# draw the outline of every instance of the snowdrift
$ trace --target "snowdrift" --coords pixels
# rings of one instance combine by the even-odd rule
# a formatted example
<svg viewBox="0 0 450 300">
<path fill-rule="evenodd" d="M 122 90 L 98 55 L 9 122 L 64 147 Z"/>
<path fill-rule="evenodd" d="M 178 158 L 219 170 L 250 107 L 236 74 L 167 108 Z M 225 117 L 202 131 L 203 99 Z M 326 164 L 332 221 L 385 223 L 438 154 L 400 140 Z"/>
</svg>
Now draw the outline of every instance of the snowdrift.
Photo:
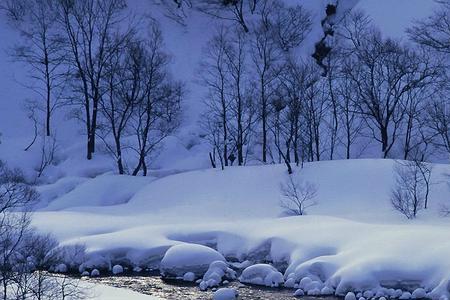
<svg viewBox="0 0 450 300">
<path fill-rule="evenodd" d="M 349 291 L 369 291 L 387 296 L 398 289 L 412 293 L 418 288 L 424 288 L 429 297 L 437 298 L 448 293 L 447 285 L 450 281 L 450 244 L 447 240 L 450 233 L 450 224 L 447 219 L 438 217 L 439 208 L 450 196 L 446 181 L 450 168 L 446 165 L 434 165 L 429 209 L 420 213 L 417 220 L 409 221 L 391 208 L 389 199 L 394 160 L 359 160 L 314 162 L 294 170 L 299 177 L 316 185 L 318 190 L 316 206 L 310 208 L 307 216 L 283 218 L 280 206 L 280 184 L 287 176 L 284 165 L 241 167 L 230 167 L 224 171 L 211 169 L 181 173 L 159 178 L 147 179 L 110 175 L 84 180 L 67 194 L 54 200 L 34 216 L 34 223 L 40 230 L 53 232 L 64 244 L 86 244 L 88 257 L 83 270 L 121 264 L 127 268 L 158 269 L 162 260 L 162 268 L 175 270 L 177 278 L 192 272 L 197 278 L 208 269 L 208 264 L 223 257 L 228 261 L 241 262 L 246 266 L 259 263 L 269 263 L 272 267 L 257 267 L 242 274 L 244 281 L 275 285 L 285 282 L 286 286 L 296 288 L 303 286 L 305 294 L 335 293 L 342 296 Z M 109 188 L 107 183 L 119 187 L 136 187 L 132 196 L 132 189 L 123 189 L 129 199 L 126 203 L 106 206 L 94 206 L 89 200 L 97 184 L 101 195 L 95 205 L 104 205 L 109 190 L 112 200 L 119 195 L 115 188 Z M 281 271 L 283 278 L 273 277 Z M 61 185 L 57 182 L 53 187 L 57 190 Z M 310 278 L 310 283 L 306 285 L 304 278 Z M 57 204 L 60 211 L 52 211 Z M 47 186 L 47 194 L 52 189 Z"/>
</svg>

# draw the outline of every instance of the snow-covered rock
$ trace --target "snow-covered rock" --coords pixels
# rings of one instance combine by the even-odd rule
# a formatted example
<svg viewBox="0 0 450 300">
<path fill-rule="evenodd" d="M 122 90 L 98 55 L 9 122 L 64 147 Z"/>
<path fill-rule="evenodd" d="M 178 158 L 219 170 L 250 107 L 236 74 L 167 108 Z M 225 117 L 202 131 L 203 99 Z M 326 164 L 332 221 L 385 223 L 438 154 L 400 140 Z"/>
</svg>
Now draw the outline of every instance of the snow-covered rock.
<svg viewBox="0 0 450 300">
<path fill-rule="evenodd" d="M 66 264 L 62 263 L 60 264 L 58 264 L 54 269 L 55 272 L 60 273 L 67 273 L 68 269 Z"/>
<path fill-rule="evenodd" d="M 304 291 L 302 289 L 298 289 L 294 292 L 293 296 L 296 297 L 301 297 L 305 295 Z"/>
<path fill-rule="evenodd" d="M 344 300 L 356 300 L 356 295 L 352 292 L 348 292 L 345 296 Z"/>
<path fill-rule="evenodd" d="M 334 289 L 327 286 L 325 286 L 325 288 L 324 286 L 320 292 L 321 295 L 333 295 L 334 293 Z"/>
<path fill-rule="evenodd" d="M 406 291 L 407 292 L 403 292 L 401 296 L 398 298 L 401 300 L 407 300 L 412 298 L 412 297 L 411 293 Z"/>
<path fill-rule="evenodd" d="M 425 289 L 421 288 L 418 288 L 414 290 L 412 294 L 412 298 L 414 299 L 418 299 L 425 298 L 427 293 L 426 293 Z"/>
<path fill-rule="evenodd" d="M 200 289 L 205 290 L 211 287 L 215 287 L 220 285 L 224 278 L 231 279 L 236 279 L 236 272 L 229 268 L 227 264 L 223 261 L 213 261 L 210 265 L 206 273 L 204 274 L 202 282 L 200 284 Z"/>
<path fill-rule="evenodd" d="M 91 277 L 96 277 L 100 276 L 100 273 L 98 269 L 93 269 L 90 274 Z"/>
<path fill-rule="evenodd" d="M 124 271 L 123 267 L 120 265 L 114 265 L 112 268 L 112 273 L 115 275 L 122 274 Z"/>
<path fill-rule="evenodd" d="M 211 248 L 202 245 L 194 244 L 179 244 L 168 249 L 163 258 L 160 265 L 160 269 L 161 275 L 168 277 L 183 277 L 188 272 L 192 272 L 198 277 L 203 276 L 208 269 L 211 263 L 215 261 L 225 261 L 225 258 L 218 252 Z"/>
<path fill-rule="evenodd" d="M 192 282 L 194 282 L 196 278 L 195 274 L 192 272 L 188 272 L 183 275 L 183 281 Z"/>
<path fill-rule="evenodd" d="M 284 287 L 289 288 L 294 288 L 295 286 L 295 279 L 293 278 L 289 278 L 285 281 L 284 286 Z"/>
<path fill-rule="evenodd" d="M 244 270 L 238 280 L 244 283 L 248 283 L 258 285 L 262 285 L 270 287 L 277 287 L 284 283 L 284 279 L 282 274 L 278 270 L 272 266 L 267 264 L 256 264 L 248 267 Z"/>
<path fill-rule="evenodd" d="M 238 295 L 238 293 L 236 289 L 228 288 L 221 288 L 216 291 L 215 291 L 213 296 L 213 300 L 233 300 L 237 299 Z"/>
</svg>

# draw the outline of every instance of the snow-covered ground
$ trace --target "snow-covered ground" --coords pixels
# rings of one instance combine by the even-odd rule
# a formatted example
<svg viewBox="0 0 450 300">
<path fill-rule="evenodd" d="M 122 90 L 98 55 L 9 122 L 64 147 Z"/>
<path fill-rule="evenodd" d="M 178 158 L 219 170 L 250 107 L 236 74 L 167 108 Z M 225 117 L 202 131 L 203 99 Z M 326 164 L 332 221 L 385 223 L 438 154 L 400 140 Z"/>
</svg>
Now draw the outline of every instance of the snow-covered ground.
<svg viewBox="0 0 450 300">
<path fill-rule="evenodd" d="M 434 165 L 429 209 L 420 213 L 417 220 L 409 221 L 390 207 L 389 196 L 392 181 L 394 160 L 358 160 L 318 162 L 305 164 L 304 168 L 295 168 L 297 176 L 318 186 L 317 205 L 309 209 L 309 215 L 298 217 L 281 217 L 279 185 L 287 175 L 284 165 L 233 167 L 224 170 L 204 170 L 185 172 L 143 182 L 142 178 L 122 176 L 116 184 L 124 187 L 135 186 L 135 190 L 126 203 L 110 200 L 118 197 L 116 189 L 106 189 L 98 178 L 86 179 L 65 196 L 49 200 L 49 205 L 35 214 L 34 223 L 40 230 L 52 232 L 65 244 L 81 243 L 85 245 L 90 255 L 83 267 L 106 269 L 117 262 L 129 268 L 158 268 L 162 257 L 164 268 L 176 268 L 184 273 L 198 271 L 199 266 L 205 273 L 210 263 L 223 257 L 229 260 L 254 263 L 269 262 L 283 274 L 283 281 L 289 281 L 289 286 L 297 288 L 303 278 L 308 277 L 317 282 L 309 287 L 321 290 L 325 287 L 341 295 L 350 290 L 373 290 L 375 294 L 388 288 L 424 287 L 433 296 L 448 295 L 450 241 L 450 220 L 438 216 L 440 206 L 447 203 L 450 193 L 446 181 L 450 168 L 446 165 Z M 49 186 L 40 186 L 44 197 L 56 194 L 60 186 L 57 182 Z M 217 250 L 206 251 L 196 244 L 206 245 Z M 97 201 L 99 193 L 109 205 Z M 100 189 L 85 188 L 97 184 Z M 180 244 L 187 244 L 179 248 L 169 248 Z"/>
<path fill-rule="evenodd" d="M 80 271 L 98 268 L 101 273 L 108 272 L 113 264 L 120 264 L 129 270 L 136 268 L 159 268 L 162 259 L 168 268 L 185 274 L 185 279 L 207 282 L 219 273 L 224 279 L 230 270 L 218 267 L 216 275 L 204 278 L 200 275 L 226 259 L 247 270 L 240 275 L 242 281 L 273 286 L 280 285 L 303 289 L 299 293 L 345 295 L 348 291 L 367 292 L 364 296 L 395 296 L 398 288 L 412 292 L 422 287 L 430 298 L 448 297 L 450 288 L 450 220 L 439 216 L 440 206 L 450 204 L 450 191 L 447 185 L 450 165 L 434 164 L 429 208 L 419 213 L 419 218 L 411 222 L 392 209 L 389 198 L 393 180 L 393 161 L 376 159 L 314 162 L 295 169 L 296 176 L 317 185 L 317 205 L 308 209 L 308 216 L 284 217 L 281 206 L 280 184 L 287 176 L 284 165 L 229 167 L 225 171 L 208 169 L 207 148 L 198 137 L 194 118 L 187 118 L 176 136 L 167 138 L 164 149 L 147 178 L 115 175 L 112 159 L 105 155 L 97 155 L 93 161 L 85 161 L 83 138 L 61 129 L 57 166 L 50 167 L 37 188 L 41 195 L 38 211 L 34 214 L 33 223 L 40 231 L 53 233 L 63 244 L 84 244 L 89 254 Z M 19 104 L 0 100 L 1 139 L 0 158 L 30 174 L 39 162 L 39 151 L 22 151 L 32 138 L 27 135 L 30 124 L 22 121 Z M 366 10 L 385 34 L 400 37 L 414 19 L 428 15 L 435 5 L 433 0 L 361 0 L 348 2 L 350 6 Z M 163 31 L 173 33 L 165 40 L 176 58 L 178 52 L 185 52 L 184 59 L 175 61 L 174 68 L 187 77 L 194 77 L 201 47 L 211 32 L 205 32 L 206 21 L 193 18 L 188 31 L 163 23 Z M 27 95 L 21 90 L 13 88 L 10 63 L 3 59 L 0 63 L 1 72 L 0 89 L 8 98 Z M 155 299 L 151 297 L 106 287 L 98 286 L 98 299 Z M 203 92 L 190 82 L 191 91 L 186 116 L 199 114 L 195 105 Z M 15 42 L 10 33 L 2 27 L 0 34 L 6 45 Z M 328 1 L 304 1 L 311 7 L 325 5 Z M 323 18 L 323 10 L 314 17 Z M 180 44 L 191 45 L 178 48 Z"/>
</svg>

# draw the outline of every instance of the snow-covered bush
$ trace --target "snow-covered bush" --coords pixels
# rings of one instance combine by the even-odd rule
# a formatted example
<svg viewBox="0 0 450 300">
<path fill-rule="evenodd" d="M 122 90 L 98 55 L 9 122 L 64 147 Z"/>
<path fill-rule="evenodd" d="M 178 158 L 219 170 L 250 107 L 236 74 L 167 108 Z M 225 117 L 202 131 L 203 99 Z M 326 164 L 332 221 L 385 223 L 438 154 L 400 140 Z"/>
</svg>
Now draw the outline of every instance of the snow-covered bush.
<svg viewBox="0 0 450 300">
<path fill-rule="evenodd" d="M 427 208 L 428 201 L 428 197 L 430 190 L 430 181 L 432 169 L 428 164 L 420 161 L 407 161 L 403 162 L 397 161 L 394 167 L 395 175 L 395 185 L 392 190 L 391 195 L 391 201 L 393 208 L 404 215 L 409 219 L 415 218 L 420 210 Z"/>
<path fill-rule="evenodd" d="M 286 180 L 286 182 L 280 184 L 280 191 L 283 198 L 280 203 L 286 214 L 291 215 L 302 215 L 306 214 L 306 209 L 317 204 L 318 203 L 314 200 L 317 194 L 317 189 L 315 185 L 309 182 L 300 180 L 294 176 L 296 175 L 290 174 Z"/>
</svg>

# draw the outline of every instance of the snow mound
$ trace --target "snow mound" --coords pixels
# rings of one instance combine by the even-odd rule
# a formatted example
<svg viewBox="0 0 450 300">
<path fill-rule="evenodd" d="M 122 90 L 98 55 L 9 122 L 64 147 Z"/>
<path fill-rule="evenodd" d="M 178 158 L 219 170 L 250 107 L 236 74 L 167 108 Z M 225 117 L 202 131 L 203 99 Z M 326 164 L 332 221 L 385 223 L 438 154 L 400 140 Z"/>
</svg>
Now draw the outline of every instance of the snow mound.
<svg viewBox="0 0 450 300">
<path fill-rule="evenodd" d="M 256 264 L 244 269 L 244 270 L 239 278 L 240 282 L 258 285 L 261 285 L 269 287 L 278 287 L 284 283 L 283 275 L 275 268 L 273 266 L 266 264 Z"/>
<path fill-rule="evenodd" d="M 237 299 L 238 295 L 238 293 L 236 289 L 228 288 L 221 288 L 216 291 L 213 296 L 213 300 L 233 300 Z"/>
<path fill-rule="evenodd" d="M 115 275 L 122 274 L 124 271 L 123 267 L 120 265 L 114 265 L 112 269 L 112 273 Z"/>
<path fill-rule="evenodd" d="M 211 248 L 202 245 L 194 244 L 179 244 L 168 249 L 163 258 L 160 265 L 160 272 L 162 276 L 171 277 L 183 277 L 188 272 L 192 272 L 198 277 L 203 276 L 212 262 L 219 261 L 225 262 L 225 258 L 218 252 Z"/>
<path fill-rule="evenodd" d="M 49 199 L 45 200 L 50 203 L 45 210 L 60 210 L 75 207 L 100 206 L 110 206 L 125 203 L 139 190 L 151 182 L 155 178 L 147 177 L 137 177 L 122 175 L 104 175 L 83 181 L 79 179 L 75 179 L 66 183 L 67 180 L 61 179 L 65 184 L 54 184 L 45 188 L 45 194 Z M 60 189 L 64 190 L 68 188 L 72 188 L 69 192 L 58 198 L 54 197 L 50 197 L 55 194 L 58 195 Z M 75 187 L 69 185 L 79 182 L 81 183 Z"/>
<path fill-rule="evenodd" d="M 232 280 L 236 278 L 236 272 L 229 268 L 227 264 L 223 261 L 213 261 L 210 265 L 207 271 L 204 275 L 202 280 L 200 284 L 200 289 L 205 290 L 211 287 L 215 287 L 220 285 L 224 278 Z"/>
</svg>

